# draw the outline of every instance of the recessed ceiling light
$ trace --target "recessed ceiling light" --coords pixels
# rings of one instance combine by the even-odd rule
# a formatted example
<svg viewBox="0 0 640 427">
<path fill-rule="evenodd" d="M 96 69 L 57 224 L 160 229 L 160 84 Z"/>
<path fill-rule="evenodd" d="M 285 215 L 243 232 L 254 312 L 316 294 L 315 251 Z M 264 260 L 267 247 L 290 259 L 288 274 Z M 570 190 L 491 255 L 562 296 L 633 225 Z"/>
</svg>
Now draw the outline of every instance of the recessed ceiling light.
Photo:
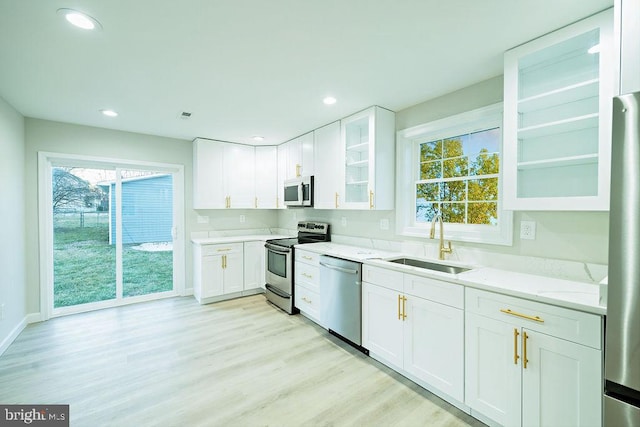
<svg viewBox="0 0 640 427">
<path fill-rule="evenodd" d="M 57 13 L 65 18 L 68 22 L 77 27 L 83 29 L 87 30 L 102 29 L 101 24 L 94 18 L 84 13 L 80 12 L 76 10 L 65 8 L 57 9 Z"/>
<path fill-rule="evenodd" d="M 100 112 L 104 115 L 110 117 L 117 117 L 118 115 L 118 113 L 112 110 L 104 109 L 100 110 Z"/>
<path fill-rule="evenodd" d="M 256 135 L 252 137 L 253 141 L 258 142 L 260 142 L 264 140 L 265 138 L 262 136 Z"/>
<path fill-rule="evenodd" d="M 326 105 L 332 105 L 336 103 L 337 101 L 337 99 L 331 96 L 328 96 L 323 99 L 323 103 Z"/>
<path fill-rule="evenodd" d="M 591 54 L 599 53 L 601 49 L 601 45 L 599 44 L 597 44 L 588 49 L 588 53 Z"/>
</svg>

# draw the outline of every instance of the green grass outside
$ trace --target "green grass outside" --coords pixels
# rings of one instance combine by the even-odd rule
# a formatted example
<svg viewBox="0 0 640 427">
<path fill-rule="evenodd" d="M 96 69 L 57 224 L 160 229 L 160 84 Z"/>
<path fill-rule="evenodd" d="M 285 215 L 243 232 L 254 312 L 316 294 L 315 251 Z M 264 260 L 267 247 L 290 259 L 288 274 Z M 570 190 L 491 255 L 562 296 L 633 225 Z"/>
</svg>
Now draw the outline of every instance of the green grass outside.
<svg viewBox="0 0 640 427">
<path fill-rule="evenodd" d="M 110 245 L 108 223 L 100 218 L 93 218 L 93 222 L 85 216 L 85 226 L 81 228 L 78 214 L 73 220 L 68 215 L 54 219 L 54 308 L 63 307 L 112 299 L 116 298 L 115 255 L 115 245 Z M 173 256 L 172 251 L 146 252 L 133 249 L 133 245 L 123 245 L 123 296 L 128 297 L 172 290 L 173 272 L 172 262 Z"/>
</svg>

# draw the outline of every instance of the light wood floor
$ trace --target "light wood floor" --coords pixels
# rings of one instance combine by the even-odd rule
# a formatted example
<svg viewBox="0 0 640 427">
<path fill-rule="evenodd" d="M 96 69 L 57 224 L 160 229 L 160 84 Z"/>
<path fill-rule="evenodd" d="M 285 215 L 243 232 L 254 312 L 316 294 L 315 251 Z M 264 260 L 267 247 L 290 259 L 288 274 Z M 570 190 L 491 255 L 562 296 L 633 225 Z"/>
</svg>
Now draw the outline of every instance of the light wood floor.
<svg viewBox="0 0 640 427">
<path fill-rule="evenodd" d="M 28 326 L 0 359 L 0 402 L 4 404 L 70 404 L 71 426 L 392 426 L 478 426 L 482 424 L 377 362 L 348 346 L 302 316 L 289 316 L 269 305 L 261 294 L 250 297 L 203 306 L 198 305 L 193 298 L 174 298 L 58 318 Z"/>
</svg>

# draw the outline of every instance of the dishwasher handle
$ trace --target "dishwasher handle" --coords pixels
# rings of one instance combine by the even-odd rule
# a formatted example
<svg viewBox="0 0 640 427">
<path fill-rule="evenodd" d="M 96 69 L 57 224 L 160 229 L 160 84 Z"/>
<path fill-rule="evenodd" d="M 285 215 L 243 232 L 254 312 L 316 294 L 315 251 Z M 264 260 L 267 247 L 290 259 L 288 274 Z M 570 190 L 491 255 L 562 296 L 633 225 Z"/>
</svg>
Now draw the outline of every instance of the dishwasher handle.
<svg viewBox="0 0 640 427">
<path fill-rule="evenodd" d="M 358 270 L 352 269 L 348 269 L 324 263 L 325 262 L 319 262 L 320 265 L 330 269 L 336 270 L 347 274 L 358 274 Z"/>
</svg>

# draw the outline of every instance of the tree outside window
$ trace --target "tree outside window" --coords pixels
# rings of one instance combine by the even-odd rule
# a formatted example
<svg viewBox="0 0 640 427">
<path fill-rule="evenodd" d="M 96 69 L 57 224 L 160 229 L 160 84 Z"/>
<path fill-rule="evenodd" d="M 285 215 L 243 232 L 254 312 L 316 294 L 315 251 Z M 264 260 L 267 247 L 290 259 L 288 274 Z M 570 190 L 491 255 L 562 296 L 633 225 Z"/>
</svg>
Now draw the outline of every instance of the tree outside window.
<svg viewBox="0 0 640 427">
<path fill-rule="evenodd" d="M 437 214 L 441 214 L 444 221 L 450 223 L 492 225 L 498 225 L 498 182 L 500 159 L 500 128 L 493 128 L 453 137 L 419 143 L 419 158 L 418 179 L 415 183 L 415 217 L 416 223 L 430 222 Z"/>
</svg>

